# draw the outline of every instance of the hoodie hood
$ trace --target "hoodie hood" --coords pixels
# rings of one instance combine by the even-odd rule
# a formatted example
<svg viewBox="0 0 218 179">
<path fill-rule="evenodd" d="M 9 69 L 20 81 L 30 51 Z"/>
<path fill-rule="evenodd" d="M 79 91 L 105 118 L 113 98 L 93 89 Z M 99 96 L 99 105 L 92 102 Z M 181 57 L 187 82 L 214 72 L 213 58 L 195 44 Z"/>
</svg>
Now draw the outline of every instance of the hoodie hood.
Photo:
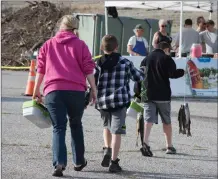
<svg viewBox="0 0 218 179">
<path fill-rule="evenodd" d="M 65 44 L 74 39 L 78 38 L 74 33 L 67 31 L 60 31 L 56 34 L 55 38 L 58 43 L 60 43 Z"/>
<path fill-rule="evenodd" d="M 112 54 L 107 55 L 109 54 L 105 54 L 101 57 L 100 58 L 98 62 L 98 64 L 102 70 L 112 70 L 117 64 L 119 60 L 121 55 L 118 53 L 110 53 Z"/>
</svg>

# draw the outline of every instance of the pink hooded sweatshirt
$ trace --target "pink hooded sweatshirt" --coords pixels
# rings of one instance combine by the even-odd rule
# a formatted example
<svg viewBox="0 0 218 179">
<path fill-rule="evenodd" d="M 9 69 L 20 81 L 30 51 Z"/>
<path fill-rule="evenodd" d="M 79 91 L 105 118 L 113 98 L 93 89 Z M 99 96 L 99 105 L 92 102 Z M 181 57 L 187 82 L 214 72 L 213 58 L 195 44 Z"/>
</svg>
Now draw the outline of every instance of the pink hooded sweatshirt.
<svg viewBox="0 0 218 179">
<path fill-rule="evenodd" d="M 50 39 L 44 43 L 39 52 L 37 64 L 38 64 L 37 68 L 37 72 L 44 75 L 44 96 L 53 91 L 60 90 L 86 91 L 86 76 L 93 73 L 95 65 L 93 61 L 87 45 L 74 34 L 68 31 L 61 31 L 56 34 L 56 36 Z"/>
</svg>

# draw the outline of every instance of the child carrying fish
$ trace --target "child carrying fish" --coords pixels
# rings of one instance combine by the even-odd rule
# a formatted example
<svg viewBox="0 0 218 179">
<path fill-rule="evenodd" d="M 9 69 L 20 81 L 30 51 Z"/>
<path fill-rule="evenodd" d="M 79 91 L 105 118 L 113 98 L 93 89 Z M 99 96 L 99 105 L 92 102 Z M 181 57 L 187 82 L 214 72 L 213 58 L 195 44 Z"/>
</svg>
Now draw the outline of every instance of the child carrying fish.
<svg viewBox="0 0 218 179">
<path fill-rule="evenodd" d="M 144 104 L 144 122 L 145 120 L 144 129 L 144 141 L 143 146 L 141 150 L 143 156 L 148 156 L 152 158 L 153 154 L 150 149 L 149 142 L 149 137 L 153 123 L 158 123 L 158 114 L 160 114 L 162 120 L 164 133 L 166 142 L 166 154 L 175 154 L 176 150 L 172 144 L 172 136 L 171 113 L 171 92 L 170 83 L 169 79 L 172 78 L 176 79 L 181 77 L 185 74 L 183 69 L 177 69 L 174 60 L 169 56 L 170 50 L 170 45 L 164 42 L 158 44 L 158 48 L 153 51 L 142 61 L 141 65 L 145 70 L 145 79 L 142 84 L 141 99 Z"/>
</svg>

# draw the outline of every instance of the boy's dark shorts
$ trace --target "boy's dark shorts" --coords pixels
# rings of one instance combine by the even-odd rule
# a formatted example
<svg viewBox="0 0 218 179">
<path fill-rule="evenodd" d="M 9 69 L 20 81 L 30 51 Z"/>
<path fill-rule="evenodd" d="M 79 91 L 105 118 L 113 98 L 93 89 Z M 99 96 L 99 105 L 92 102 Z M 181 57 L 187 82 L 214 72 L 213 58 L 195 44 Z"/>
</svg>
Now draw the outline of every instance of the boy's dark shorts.
<svg viewBox="0 0 218 179">
<path fill-rule="evenodd" d="M 152 123 L 158 123 L 158 114 L 160 115 L 162 122 L 162 123 L 167 124 L 171 124 L 171 102 L 169 101 L 165 101 L 161 102 L 157 101 L 149 101 L 144 104 L 144 118 L 145 122 Z"/>
<path fill-rule="evenodd" d="M 126 127 L 125 123 L 126 115 L 126 107 L 122 107 L 124 108 L 117 109 L 116 111 L 110 112 L 104 110 L 100 110 L 101 114 L 101 118 L 103 119 L 103 127 L 109 129 L 112 134 L 126 134 Z"/>
</svg>

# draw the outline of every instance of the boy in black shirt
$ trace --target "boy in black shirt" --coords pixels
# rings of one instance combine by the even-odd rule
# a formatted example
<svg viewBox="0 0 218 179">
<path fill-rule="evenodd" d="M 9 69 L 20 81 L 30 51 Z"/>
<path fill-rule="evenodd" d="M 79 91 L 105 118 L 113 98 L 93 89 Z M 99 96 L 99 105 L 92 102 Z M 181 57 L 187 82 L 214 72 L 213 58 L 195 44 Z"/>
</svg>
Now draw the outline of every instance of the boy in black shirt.
<svg viewBox="0 0 218 179">
<path fill-rule="evenodd" d="M 172 136 L 171 115 L 170 117 L 171 111 L 171 91 L 169 78 L 181 78 L 184 74 L 184 69 L 176 69 L 176 65 L 173 59 L 169 56 L 170 50 L 170 45 L 165 42 L 161 42 L 158 46 L 158 49 L 156 49 L 147 56 L 141 63 L 141 67 L 145 69 L 145 79 L 142 85 L 142 92 L 141 98 L 144 103 L 144 118 L 145 122 L 144 133 L 144 143 L 141 151 L 144 156 L 153 156 L 148 143 L 148 140 L 153 123 L 158 123 L 158 113 L 160 114 L 163 124 L 163 128 L 166 140 L 166 148 L 167 146 L 166 154 L 175 154 L 176 150 L 172 144 Z"/>
</svg>

